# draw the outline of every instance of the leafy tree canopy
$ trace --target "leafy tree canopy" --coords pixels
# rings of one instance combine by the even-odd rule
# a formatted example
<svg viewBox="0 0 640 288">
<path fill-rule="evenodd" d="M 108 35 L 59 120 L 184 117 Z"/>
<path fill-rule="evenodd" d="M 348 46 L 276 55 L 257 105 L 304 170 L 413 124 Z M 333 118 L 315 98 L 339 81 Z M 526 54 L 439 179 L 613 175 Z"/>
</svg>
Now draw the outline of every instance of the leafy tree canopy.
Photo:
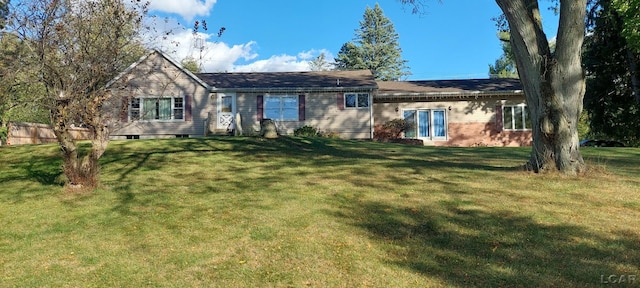
<svg viewBox="0 0 640 288">
<path fill-rule="evenodd" d="M 640 53 L 635 47 L 635 43 L 631 43 L 625 31 L 626 23 L 629 19 L 619 12 L 617 0 L 598 0 L 597 12 L 590 16 L 594 26 L 587 37 L 583 57 L 587 75 L 587 88 L 585 96 L 585 107 L 590 116 L 591 136 L 615 139 L 625 142 L 629 145 L 640 145 L 640 102 L 638 98 L 640 81 L 638 70 L 638 63 L 640 63 Z"/>
<path fill-rule="evenodd" d="M 500 31 L 498 34 L 502 48 L 503 52 L 499 59 L 496 60 L 494 65 L 489 64 L 489 76 L 492 78 L 518 78 L 517 68 L 510 42 L 510 36 L 508 31 Z"/>
<path fill-rule="evenodd" d="M 32 92 L 28 89 L 38 89 L 39 101 L 30 101 L 39 104 L 48 112 L 49 119 L 61 149 L 63 160 L 63 173 L 67 176 L 69 187 L 95 188 L 98 183 L 99 161 L 107 147 L 110 131 L 118 121 L 118 108 L 123 102 L 112 94 L 107 85 L 115 76 L 140 57 L 144 51 L 139 41 L 144 18 L 149 4 L 138 0 L 97 0 L 87 1 L 65 0 L 20 0 L 11 5 L 5 29 L 14 38 L 2 47 L 2 72 L 9 76 L 1 88 L 8 91 L 22 103 L 27 103 Z M 79 149 L 70 131 L 73 126 L 79 124 L 88 127 L 90 134 L 90 149 Z"/>
<path fill-rule="evenodd" d="M 193 58 L 191 57 L 187 57 L 181 61 L 181 64 L 184 68 L 193 73 L 200 73 L 202 70 L 200 66 L 197 61 Z"/>
<path fill-rule="evenodd" d="M 0 29 L 3 29 L 5 24 L 5 21 L 8 15 L 9 9 L 8 11 L 9 5 L 9 0 L 0 0 Z"/>
</svg>

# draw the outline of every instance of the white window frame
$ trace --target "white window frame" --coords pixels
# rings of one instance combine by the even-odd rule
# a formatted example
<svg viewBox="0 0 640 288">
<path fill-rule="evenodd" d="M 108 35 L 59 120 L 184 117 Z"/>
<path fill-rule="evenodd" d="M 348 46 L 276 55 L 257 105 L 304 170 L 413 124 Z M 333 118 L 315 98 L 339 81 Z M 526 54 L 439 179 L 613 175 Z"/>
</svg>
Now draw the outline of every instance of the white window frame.
<svg viewBox="0 0 640 288">
<path fill-rule="evenodd" d="M 161 97 L 151 96 L 142 96 L 133 98 L 129 102 L 129 121 L 152 122 L 174 122 L 185 121 L 185 96 L 173 97 L 166 96 Z M 144 99 L 171 99 L 171 113 L 169 119 L 144 119 Z M 178 109 L 182 109 L 181 118 L 176 118 L 176 110 L 180 110 Z M 176 102 L 181 103 L 181 107 L 176 107 Z M 134 111 L 137 111 L 137 116 L 134 115 Z"/>
<path fill-rule="evenodd" d="M 532 129 L 530 121 L 527 121 L 529 117 L 527 117 L 529 113 L 528 108 L 526 104 L 518 104 L 516 105 L 504 105 L 501 107 L 502 111 L 502 126 L 503 130 L 508 131 L 528 131 Z M 515 110 L 516 106 L 522 108 L 523 113 L 522 114 L 522 121 L 523 127 L 516 127 L 515 114 Z M 506 123 L 505 118 L 505 108 L 510 108 L 511 118 L 511 123 Z"/>
<path fill-rule="evenodd" d="M 300 104 L 298 95 L 264 95 L 263 102 L 263 119 L 271 119 L 275 121 L 299 121 L 299 108 Z M 284 118 L 284 113 L 285 109 L 283 100 L 286 98 L 294 99 L 296 104 L 295 107 L 295 117 L 291 118 Z M 268 99 L 275 99 L 276 97 L 279 101 L 278 113 L 279 117 L 277 118 L 267 116 L 268 106 L 267 108 Z"/>
<path fill-rule="evenodd" d="M 345 93 L 344 96 L 344 108 L 347 109 L 369 109 L 371 104 L 370 94 L 368 93 Z M 348 106 L 348 104 L 347 99 L 351 96 L 355 97 L 355 106 Z M 360 105 L 360 100 L 359 102 L 360 97 L 366 97 L 367 103 L 366 101 L 366 106 Z"/>
<path fill-rule="evenodd" d="M 430 141 L 448 141 L 448 119 L 447 110 L 442 108 L 410 108 L 402 110 L 402 120 L 404 117 L 405 111 L 415 111 L 416 123 L 420 122 L 419 116 L 419 112 L 427 112 L 429 119 L 429 128 L 427 137 L 420 137 L 418 127 L 414 128 L 415 137 L 409 139 L 420 139 Z M 444 122 L 444 136 L 435 136 L 434 114 L 435 111 L 443 112 Z M 403 139 L 405 136 L 403 133 Z"/>
</svg>

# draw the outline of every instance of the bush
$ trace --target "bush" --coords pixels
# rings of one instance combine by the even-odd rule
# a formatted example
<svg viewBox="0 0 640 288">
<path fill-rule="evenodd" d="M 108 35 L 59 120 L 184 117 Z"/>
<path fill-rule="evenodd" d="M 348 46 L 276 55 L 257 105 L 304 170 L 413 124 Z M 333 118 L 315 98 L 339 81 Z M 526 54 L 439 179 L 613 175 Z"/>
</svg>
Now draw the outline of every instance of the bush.
<svg viewBox="0 0 640 288">
<path fill-rule="evenodd" d="M 396 140 L 402 139 L 402 133 L 411 127 L 410 123 L 403 119 L 398 118 L 387 122 L 382 125 L 376 125 L 374 128 L 374 140 L 382 142 L 393 142 Z"/>
<path fill-rule="evenodd" d="M 315 137 L 319 136 L 318 130 L 315 128 L 311 126 L 306 125 L 302 127 L 300 127 L 294 130 L 294 136 L 301 137 Z"/>
<path fill-rule="evenodd" d="M 8 133 L 8 129 L 5 125 L 5 127 L 0 127 L 0 145 L 5 144 L 6 144 L 7 137 Z"/>
<path fill-rule="evenodd" d="M 320 137 L 331 139 L 340 139 L 340 134 L 336 132 L 330 131 L 326 131 L 328 132 L 318 132 Z"/>
</svg>

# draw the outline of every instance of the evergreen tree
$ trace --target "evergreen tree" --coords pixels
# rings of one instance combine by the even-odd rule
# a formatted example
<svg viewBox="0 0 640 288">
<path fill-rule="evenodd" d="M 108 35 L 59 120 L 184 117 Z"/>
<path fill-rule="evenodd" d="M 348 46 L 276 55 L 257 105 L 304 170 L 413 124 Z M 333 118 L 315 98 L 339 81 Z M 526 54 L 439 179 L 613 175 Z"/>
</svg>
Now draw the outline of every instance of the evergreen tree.
<svg viewBox="0 0 640 288">
<path fill-rule="evenodd" d="M 356 31 L 354 40 L 343 45 L 336 58 L 336 69 L 340 70 L 369 69 L 376 79 L 385 81 L 398 80 L 404 76 L 411 75 L 406 65 L 407 61 L 401 59 L 401 49 L 398 42 L 399 36 L 390 20 L 384 15 L 383 11 L 377 3 L 373 9 L 366 7 L 363 20 L 359 22 L 360 26 Z"/>
<path fill-rule="evenodd" d="M 632 145 L 640 145 L 640 103 L 634 100 L 634 82 L 639 82 L 638 75 L 634 70 L 640 60 L 640 55 L 629 43 L 624 33 L 625 19 L 618 11 L 611 0 L 600 0 L 596 15 L 591 16 L 595 26 L 587 38 L 584 55 L 584 64 L 587 71 L 587 88 L 585 96 L 585 108 L 589 113 L 591 124 L 591 132 L 595 136 L 617 139 Z"/>
</svg>

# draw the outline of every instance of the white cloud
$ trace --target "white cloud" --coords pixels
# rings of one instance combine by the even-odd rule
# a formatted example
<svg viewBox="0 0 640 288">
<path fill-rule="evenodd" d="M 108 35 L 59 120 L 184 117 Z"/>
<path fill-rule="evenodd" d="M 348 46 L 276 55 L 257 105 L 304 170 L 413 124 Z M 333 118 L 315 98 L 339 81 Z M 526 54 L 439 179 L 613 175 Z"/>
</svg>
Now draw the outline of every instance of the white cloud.
<svg viewBox="0 0 640 288">
<path fill-rule="evenodd" d="M 197 0 L 150 0 L 150 9 L 167 13 L 171 13 L 179 15 L 184 19 L 190 22 L 196 16 L 208 16 L 214 5 L 216 4 L 217 0 L 203 0 L 205 1 Z"/>
<path fill-rule="evenodd" d="M 309 62 L 324 52 L 327 61 L 333 61 L 333 54 L 326 49 L 314 49 L 300 52 L 295 55 L 282 54 L 278 55 L 273 55 L 266 59 L 260 59 L 255 49 L 258 44 L 254 41 L 238 44 L 231 44 L 218 41 L 217 34 L 195 33 L 183 26 L 175 18 L 151 19 L 147 26 L 154 27 L 154 31 L 148 35 L 146 41 L 149 47 L 160 49 L 179 62 L 186 58 L 193 58 L 200 64 L 204 72 L 274 72 L 297 71 L 310 71 Z"/>
<path fill-rule="evenodd" d="M 234 67 L 234 72 L 276 72 L 299 71 L 308 71 L 309 69 L 308 61 L 302 60 L 295 56 L 283 54 L 284 55 L 274 55 L 267 59 L 263 60 L 258 60 L 252 63 L 244 65 L 239 65 Z"/>
</svg>

